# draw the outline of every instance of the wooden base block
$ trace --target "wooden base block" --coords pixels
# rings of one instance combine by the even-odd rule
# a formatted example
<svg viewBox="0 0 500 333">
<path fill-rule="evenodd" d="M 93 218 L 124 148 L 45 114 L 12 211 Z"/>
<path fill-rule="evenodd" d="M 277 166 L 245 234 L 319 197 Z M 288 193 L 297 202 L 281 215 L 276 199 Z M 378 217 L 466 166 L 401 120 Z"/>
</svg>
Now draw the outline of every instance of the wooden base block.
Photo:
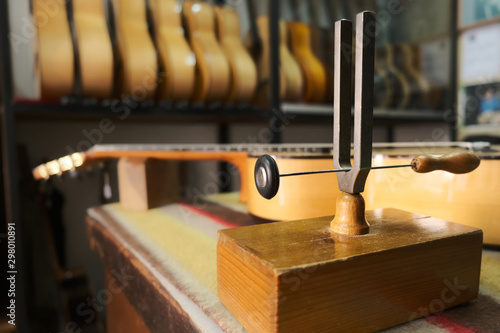
<svg viewBox="0 0 500 333">
<path fill-rule="evenodd" d="M 366 216 L 371 228 L 367 235 L 349 236 L 333 233 L 330 228 L 331 217 L 325 217 L 221 230 L 218 237 L 217 259 L 218 297 L 249 332 L 334 332 L 373 332 L 415 319 L 476 298 L 478 294 L 482 244 L 482 230 L 429 217 L 393 209 L 379 209 L 367 212 Z"/>
<path fill-rule="evenodd" d="M 161 206 L 178 200 L 179 196 L 178 164 L 174 161 L 167 161 L 148 158 L 121 158 L 118 163 L 118 175 L 120 202 L 124 208 L 132 210 L 146 210 Z"/>
</svg>

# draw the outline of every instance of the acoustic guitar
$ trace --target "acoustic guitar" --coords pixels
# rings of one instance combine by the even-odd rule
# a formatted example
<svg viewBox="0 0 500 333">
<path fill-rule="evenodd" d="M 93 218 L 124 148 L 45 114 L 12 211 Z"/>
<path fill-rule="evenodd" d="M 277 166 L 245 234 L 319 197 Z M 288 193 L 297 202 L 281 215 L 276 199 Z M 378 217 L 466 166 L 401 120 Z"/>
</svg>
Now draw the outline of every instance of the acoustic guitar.
<svg viewBox="0 0 500 333">
<path fill-rule="evenodd" d="M 196 61 L 195 56 L 186 40 L 182 26 L 181 17 L 181 4 L 176 0 L 149 0 L 149 4 L 151 11 L 151 15 L 154 26 L 155 45 L 158 51 L 158 56 L 160 71 L 159 83 L 157 93 L 159 100 L 181 101 L 191 99 L 194 90 L 195 82 L 195 67 Z"/>
<path fill-rule="evenodd" d="M 205 102 L 209 103 L 218 101 L 222 102 L 226 100 L 230 88 L 231 78 L 230 66 L 226 56 L 218 43 L 215 33 L 215 16 L 213 6 L 209 3 L 197 1 L 185 1 L 183 4 L 183 14 L 190 44 L 196 57 L 196 80 L 193 101 L 198 102 Z"/>
<path fill-rule="evenodd" d="M 111 96 L 113 87 L 113 52 L 102 0 L 73 0 L 73 16 L 75 31 L 75 37 L 79 72 L 80 74 L 80 84 L 81 92 L 84 97 L 93 97 L 101 99 L 109 98 Z"/>
<path fill-rule="evenodd" d="M 78 169 L 90 167 L 105 160 L 125 158 L 149 158 L 163 160 L 216 160 L 229 162 L 237 167 L 241 179 L 240 202 L 247 202 L 249 213 L 270 221 L 300 219 L 335 214 L 335 202 L 338 192 L 337 177 L 333 174 L 322 174 L 297 177 L 285 177 L 280 183 L 280 189 L 275 197 L 270 200 L 262 198 L 254 184 L 254 170 L 257 159 L 263 154 L 271 154 L 276 161 L 281 173 L 332 169 L 332 155 L 331 144 L 249 145 L 159 145 L 97 145 L 84 153 L 75 153 L 49 162 L 35 168 L 32 173 L 36 179 L 47 179 L 51 176 L 58 175 Z M 500 147 L 490 146 L 485 143 L 450 143 L 442 142 L 433 146 L 411 143 L 375 143 L 373 153 L 373 167 L 401 164 L 408 164 L 412 156 L 426 154 L 433 156 L 451 152 L 474 152 L 481 160 L 481 165 L 474 172 L 458 176 L 440 171 L 412 176 L 413 171 L 408 168 L 374 170 L 368 178 L 364 193 L 366 203 L 369 208 L 390 207 L 410 210 L 419 213 L 436 215 L 436 217 L 482 228 L 485 234 L 485 242 L 500 245 L 500 236 L 497 231 L 500 226 L 500 207 L 495 201 L 500 194 L 499 177 L 497 171 L 500 167 Z M 408 193 L 411 189 L 415 189 L 412 194 Z"/>
<path fill-rule="evenodd" d="M 407 43 L 394 44 L 395 62 L 396 67 L 406 76 L 410 89 L 410 100 L 408 104 L 408 107 L 416 109 L 425 107 L 430 104 L 430 83 L 415 66 L 415 60 L 418 49 Z"/>
<path fill-rule="evenodd" d="M 117 89 L 115 93 L 122 96 L 129 97 L 140 100 L 152 99 L 154 97 L 158 83 L 157 74 L 158 69 L 156 51 L 149 33 L 146 15 L 146 4 L 144 0 L 112 0 L 117 48 L 118 73 L 117 74 Z"/>
<path fill-rule="evenodd" d="M 292 53 L 299 64 L 304 78 L 304 82 L 303 101 L 309 103 L 318 103 L 323 101 L 325 97 L 326 82 L 326 73 L 322 64 L 312 51 L 311 46 L 311 32 L 308 25 L 300 21 L 300 18 L 298 14 L 298 6 L 297 1 L 292 1 L 292 5 L 294 9 L 294 21 L 287 22 L 287 27 L 289 35 L 289 42 Z"/>
<path fill-rule="evenodd" d="M 326 85 L 324 102 L 329 104 L 333 103 L 334 75 L 334 56 L 333 52 L 334 46 L 334 27 L 333 23 L 337 18 L 337 13 L 331 3 L 331 0 L 314 0 L 308 2 L 310 9 L 312 22 L 316 22 L 310 27 L 311 31 L 311 47 L 314 53 L 321 62 L 325 70 L 326 78 Z M 327 24 L 325 28 L 318 25 L 322 13 L 326 13 L 327 19 Z"/>
<path fill-rule="evenodd" d="M 250 16 L 250 29 L 246 39 L 246 44 L 247 48 L 254 58 L 257 66 L 258 82 L 255 103 L 263 107 L 268 107 L 270 99 L 270 50 L 269 19 L 267 15 L 259 11 L 258 1 L 247 0 L 248 9 Z M 303 86 L 303 80 L 300 68 L 298 64 L 291 54 L 287 44 L 287 39 L 286 22 L 279 21 L 279 55 L 280 65 L 279 69 L 280 81 L 280 98 L 282 101 L 295 102 L 300 100 Z"/>
<path fill-rule="evenodd" d="M 257 83 L 257 70 L 253 60 L 243 45 L 240 38 L 240 24 L 238 15 L 235 10 L 227 6 L 216 6 L 215 10 L 216 26 L 217 36 L 221 47 L 228 59 L 231 70 L 230 88 L 225 102 L 232 102 L 236 103 L 249 102 L 253 99 Z"/>
<path fill-rule="evenodd" d="M 402 72 L 395 66 L 394 59 L 394 47 L 392 44 L 386 43 L 377 50 L 377 57 L 380 65 L 380 69 L 384 76 L 388 79 L 384 82 L 388 82 L 390 87 L 388 90 L 391 92 L 390 99 L 388 106 L 392 108 L 405 109 L 409 105 L 410 99 L 410 86 L 408 81 Z"/>
<path fill-rule="evenodd" d="M 68 96 L 74 94 L 74 52 L 70 30 L 66 12 L 66 6 L 64 1 L 38 0 L 33 0 L 33 11 L 36 24 L 38 40 L 38 65 L 41 81 L 41 99 L 58 100 L 64 96 Z"/>
</svg>

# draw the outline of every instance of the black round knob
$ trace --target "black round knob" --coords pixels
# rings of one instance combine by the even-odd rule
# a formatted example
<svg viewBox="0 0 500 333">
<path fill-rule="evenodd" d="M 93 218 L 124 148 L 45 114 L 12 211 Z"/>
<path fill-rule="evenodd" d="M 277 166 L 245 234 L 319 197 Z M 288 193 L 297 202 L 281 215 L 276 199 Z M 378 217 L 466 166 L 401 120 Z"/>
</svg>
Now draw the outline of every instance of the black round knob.
<svg viewBox="0 0 500 333">
<path fill-rule="evenodd" d="M 279 188 L 279 181 L 280 177 L 278 167 L 275 160 L 271 156 L 267 155 L 263 155 L 258 158 L 255 166 L 254 173 L 254 177 L 256 186 L 258 190 L 262 197 L 269 199 L 273 198 L 276 194 Z"/>
</svg>

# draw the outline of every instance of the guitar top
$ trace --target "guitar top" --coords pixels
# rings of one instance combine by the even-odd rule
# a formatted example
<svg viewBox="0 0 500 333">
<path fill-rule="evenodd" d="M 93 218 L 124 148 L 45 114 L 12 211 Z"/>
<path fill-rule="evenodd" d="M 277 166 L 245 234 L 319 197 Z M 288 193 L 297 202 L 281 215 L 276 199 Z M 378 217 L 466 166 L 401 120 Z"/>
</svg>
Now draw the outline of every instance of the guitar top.
<svg viewBox="0 0 500 333">
<path fill-rule="evenodd" d="M 33 11 L 36 21 L 38 41 L 38 63 L 41 79 L 41 97 L 44 99 L 58 99 L 64 96 L 72 95 L 74 91 L 74 53 L 68 19 L 67 19 L 65 2 L 46 0 L 33 0 Z M 51 8 L 51 13 L 50 18 L 47 12 L 46 8 Z"/>
<path fill-rule="evenodd" d="M 187 1 L 183 3 L 183 13 L 188 32 L 189 41 L 196 57 L 196 79 L 195 90 L 193 98 L 194 102 L 213 102 L 226 100 L 230 86 L 230 68 L 229 63 L 217 40 L 215 35 L 214 18 L 214 10 L 213 6 L 207 3 L 196 1 Z"/>
<path fill-rule="evenodd" d="M 156 52 L 148 28 L 146 17 L 146 3 L 142 0 L 112 0 L 117 42 L 118 48 L 117 49 L 119 65 L 117 76 L 118 94 L 144 100 L 153 98 L 157 87 L 157 59 Z"/>
<path fill-rule="evenodd" d="M 160 68 L 160 77 L 158 89 L 158 95 L 159 99 L 165 99 L 176 101 L 189 100 L 192 96 L 195 84 L 195 67 L 196 61 L 195 56 L 185 38 L 181 20 L 181 7 L 177 0 L 150 0 L 149 3 L 155 29 L 155 34 L 156 46 L 158 51 Z"/>
<path fill-rule="evenodd" d="M 240 24 L 238 16 L 235 10 L 228 7 L 223 7 L 215 6 L 216 29 L 219 42 L 228 59 L 231 70 L 231 81 L 229 93 L 225 101 L 238 103 L 245 102 L 250 102 L 254 96 L 257 83 L 257 72 L 255 64 L 253 60 L 243 45 L 240 38 Z"/>
<path fill-rule="evenodd" d="M 73 14 L 78 55 L 78 65 L 80 70 L 81 82 L 81 91 L 83 96 L 103 99 L 111 97 L 113 84 L 113 53 L 102 0 L 73 0 Z"/>
</svg>

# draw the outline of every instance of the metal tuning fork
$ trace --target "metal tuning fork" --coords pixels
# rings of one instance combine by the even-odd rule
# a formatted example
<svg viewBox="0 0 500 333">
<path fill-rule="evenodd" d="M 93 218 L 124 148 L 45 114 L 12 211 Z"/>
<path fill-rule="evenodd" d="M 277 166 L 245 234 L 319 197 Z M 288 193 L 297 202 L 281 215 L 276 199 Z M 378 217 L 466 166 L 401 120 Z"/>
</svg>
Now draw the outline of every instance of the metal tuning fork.
<svg viewBox="0 0 500 333">
<path fill-rule="evenodd" d="M 335 172 L 338 180 L 338 185 L 341 192 L 337 197 L 336 214 L 331 224 L 332 231 L 342 234 L 359 235 L 368 233 L 369 226 L 365 218 L 365 205 L 362 195 L 367 177 L 371 169 L 378 169 L 402 167 L 411 167 L 416 173 L 424 173 L 436 170 L 443 170 L 457 174 L 470 172 L 479 166 L 479 157 L 470 153 L 453 153 L 438 157 L 425 155 L 416 157 L 408 164 L 372 167 L 372 144 L 375 36 L 376 17 L 373 12 L 364 11 L 356 15 L 356 53 L 354 104 L 354 140 L 353 161 L 351 165 L 351 112 L 352 38 L 352 24 L 348 19 L 335 22 L 334 80 L 333 160 L 334 169 L 280 174 L 275 159 L 268 155 L 262 155 L 256 162 L 254 176 L 257 189 L 264 198 L 271 199 L 276 195 L 279 189 L 280 177 Z"/>
</svg>

